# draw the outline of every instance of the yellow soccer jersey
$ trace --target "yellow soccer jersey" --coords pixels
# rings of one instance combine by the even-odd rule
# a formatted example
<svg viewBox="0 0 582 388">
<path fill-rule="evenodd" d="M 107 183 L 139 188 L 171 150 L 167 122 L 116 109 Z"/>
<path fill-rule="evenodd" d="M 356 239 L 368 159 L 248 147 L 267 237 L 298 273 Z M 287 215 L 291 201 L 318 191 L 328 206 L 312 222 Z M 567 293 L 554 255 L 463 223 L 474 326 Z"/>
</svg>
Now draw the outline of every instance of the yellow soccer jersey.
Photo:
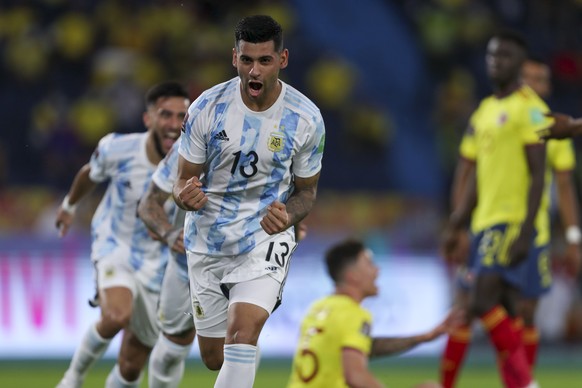
<svg viewBox="0 0 582 388">
<path fill-rule="evenodd" d="M 293 362 L 292 371 L 288 388 L 310 387 L 331 388 L 347 387 L 344 378 L 344 373 L 342 365 L 342 349 L 353 348 L 367 355 L 370 353 L 372 342 L 370 335 L 371 323 L 372 319 L 371 314 L 351 298 L 343 295 L 331 295 L 314 303 L 302 322 L 299 343 Z"/>
<path fill-rule="evenodd" d="M 553 120 L 543 115 L 549 110 L 547 106 L 528 86 L 523 86 L 508 96 L 500 99 L 493 96 L 484 99 L 469 121 L 473 132 L 465 137 L 461 145 L 461 156 L 476 162 L 478 205 L 473 215 L 473 228 L 476 233 L 499 223 L 519 223 L 524 220 L 527 210 L 527 198 L 530 182 L 530 177 L 524 147 L 541 142 L 536 131 L 549 127 Z"/>
<path fill-rule="evenodd" d="M 550 238 L 550 222 L 549 217 L 550 197 L 550 193 L 552 182 L 553 172 L 569 171 L 574 169 L 576 164 L 575 155 L 572 142 L 569 138 L 564 140 L 551 140 L 547 142 L 546 151 L 546 162 L 545 185 L 544 191 L 540 205 L 540 209 L 536 219 L 536 227 L 538 231 L 538 237 L 536 243 L 547 243 Z"/>
</svg>

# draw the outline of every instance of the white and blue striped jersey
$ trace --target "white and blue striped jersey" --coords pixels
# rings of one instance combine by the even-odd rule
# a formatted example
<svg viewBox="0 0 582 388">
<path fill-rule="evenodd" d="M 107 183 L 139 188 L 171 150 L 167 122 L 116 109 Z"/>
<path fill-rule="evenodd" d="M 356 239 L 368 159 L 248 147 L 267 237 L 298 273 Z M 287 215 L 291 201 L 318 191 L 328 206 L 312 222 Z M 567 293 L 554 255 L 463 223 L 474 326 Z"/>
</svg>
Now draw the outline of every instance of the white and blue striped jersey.
<svg viewBox="0 0 582 388">
<path fill-rule="evenodd" d="M 173 190 L 173 186 L 176 180 L 177 176 L 179 156 L 178 150 L 181 136 L 162 161 L 158 165 L 152 177 L 153 182 L 163 191 L 171 194 Z M 188 271 L 186 254 L 179 254 L 175 252 L 171 252 L 178 265 L 178 273 L 181 279 L 188 283 Z M 176 206 L 176 210 L 173 221 L 172 220 L 173 225 L 183 227 L 186 212 Z"/>
<path fill-rule="evenodd" d="M 308 178 L 320 172 L 324 145 L 325 131 L 323 119 L 317 106 L 294 88 L 282 82 L 282 90 L 276 102 L 267 110 L 260 112 L 252 111 L 243 103 L 240 88 L 240 79 L 237 77 L 203 92 L 190 106 L 184 128 L 179 153 L 190 162 L 204 165 L 204 175 L 201 180 L 208 201 L 200 211 L 187 213 L 185 225 L 185 247 L 191 252 L 214 256 L 231 256 L 248 252 L 268 237 L 261 227 L 260 222 L 267 212 L 267 206 L 276 200 L 285 203 L 294 190 L 293 176 Z"/>
<path fill-rule="evenodd" d="M 148 134 L 144 132 L 131 134 L 109 134 L 101 139 L 90 161 L 90 179 L 95 182 L 109 181 L 106 191 L 93 217 L 92 224 L 92 260 L 98 260 L 105 256 L 113 254 L 128 262 L 135 271 L 136 278 L 147 288 L 159 292 L 168 256 L 168 248 L 163 244 L 152 239 L 149 235 L 145 225 L 137 215 L 138 202 L 148 186 L 156 166 L 149 161 L 146 154 L 146 142 Z M 166 210 L 173 215 L 175 206 L 168 202 Z"/>
</svg>

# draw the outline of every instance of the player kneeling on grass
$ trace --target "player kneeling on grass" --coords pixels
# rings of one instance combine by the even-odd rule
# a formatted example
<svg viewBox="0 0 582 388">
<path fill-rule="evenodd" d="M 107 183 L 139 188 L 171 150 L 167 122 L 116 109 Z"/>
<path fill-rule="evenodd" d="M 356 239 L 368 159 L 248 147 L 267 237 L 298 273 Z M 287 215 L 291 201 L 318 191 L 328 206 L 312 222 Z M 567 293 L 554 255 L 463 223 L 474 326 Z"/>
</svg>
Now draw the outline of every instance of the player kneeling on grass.
<svg viewBox="0 0 582 388">
<path fill-rule="evenodd" d="M 451 312 L 444 321 L 429 332 L 416 336 L 397 338 L 374 338 L 370 336 L 372 319 L 371 314 L 359 304 L 367 297 L 377 295 L 378 291 L 376 281 L 379 271 L 372 259 L 372 253 L 358 240 L 346 240 L 332 247 L 327 253 L 325 258 L 328 272 L 335 285 L 335 293 L 314 303 L 302 322 L 299 343 L 294 359 L 288 388 L 311 387 L 365 387 L 372 388 L 384 386 L 372 374 L 368 367 L 369 357 L 390 355 L 408 350 L 419 344 L 430 341 L 449 331 L 462 321 L 462 314 L 459 310 Z M 430 388 L 441 387 L 438 383 L 424 382 L 416 388 Z"/>
</svg>

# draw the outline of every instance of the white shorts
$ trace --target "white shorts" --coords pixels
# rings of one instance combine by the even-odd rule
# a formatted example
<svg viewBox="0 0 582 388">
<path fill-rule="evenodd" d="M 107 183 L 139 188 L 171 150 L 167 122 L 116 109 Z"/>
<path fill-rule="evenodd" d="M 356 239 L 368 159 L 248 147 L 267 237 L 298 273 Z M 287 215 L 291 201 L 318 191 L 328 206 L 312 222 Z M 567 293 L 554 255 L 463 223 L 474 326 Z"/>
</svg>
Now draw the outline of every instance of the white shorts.
<svg viewBox="0 0 582 388">
<path fill-rule="evenodd" d="M 228 308 L 232 303 L 243 302 L 254 304 L 263 308 L 270 314 L 280 302 L 284 283 L 288 272 L 291 256 L 296 247 L 292 233 L 288 231 L 271 236 L 264 242 L 257 246 L 249 253 L 232 257 L 206 256 L 187 251 L 191 293 L 195 327 L 200 336 L 219 338 L 225 337 L 227 325 L 226 321 Z"/>
<path fill-rule="evenodd" d="M 172 335 L 176 335 L 186 331 L 194 327 L 194 323 L 190 298 L 189 282 L 186 271 L 186 277 L 182 272 L 187 270 L 181 268 L 175 257 L 173 257 L 169 260 L 163 280 L 158 311 L 158 317 L 162 332 Z"/>
<path fill-rule="evenodd" d="M 125 258 L 118 257 L 116 254 L 100 258 L 95 262 L 95 266 L 97 273 L 97 282 L 99 290 L 115 287 L 120 287 L 127 288 L 131 291 L 133 298 L 132 314 L 130 320 L 129 327 L 131 330 L 144 345 L 151 347 L 155 346 L 159 333 L 159 328 L 157 322 L 156 312 L 159 301 L 159 292 L 153 291 L 148 289 L 140 282 L 135 278 L 133 270 Z"/>
</svg>

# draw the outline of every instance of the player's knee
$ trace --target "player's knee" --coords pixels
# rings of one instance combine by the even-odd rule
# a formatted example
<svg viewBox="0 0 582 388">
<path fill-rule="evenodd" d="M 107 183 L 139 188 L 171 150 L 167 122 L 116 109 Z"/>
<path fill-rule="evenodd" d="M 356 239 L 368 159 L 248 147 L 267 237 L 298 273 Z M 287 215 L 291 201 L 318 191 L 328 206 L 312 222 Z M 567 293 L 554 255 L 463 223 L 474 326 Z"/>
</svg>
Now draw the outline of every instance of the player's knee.
<svg viewBox="0 0 582 388">
<path fill-rule="evenodd" d="M 130 358 L 125 357 L 118 360 L 119 368 L 120 373 L 123 378 L 128 381 L 134 381 L 138 380 L 141 374 L 142 369 L 142 365 L 131 360 Z"/>
<path fill-rule="evenodd" d="M 536 304 L 534 303 L 520 303 L 519 310 L 519 314 L 522 318 L 525 326 L 533 326 L 534 324 L 535 316 Z"/>
<path fill-rule="evenodd" d="M 113 328 L 117 330 L 120 330 L 124 328 L 129 324 L 131 317 L 131 311 L 115 310 L 108 310 L 103 312 L 102 317 L 102 323 L 108 327 Z"/>
<path fill-rule="evenodd" d="M 488 313 L 494 306 L 494 304 L 489 302 L 490 301 L 482 300 L 473 300 L 470 306 L 469 310 L 470 316 L 479 317 L 480 317 Z"/>
<path fill-rule="evenodd" d="M 245 344 L 256 345 L 259 337 L 262 325 L 240 325 L 239 327 L 229 328 L 229 332 L 227 332 L 226 341 L 227 344 Z"/>
<path fill-rule="evenodd" d="M 223 352 L 216 352 L 212 351 L 214 352 L 207 352 L 201 353 L 201 358 L 206 367 L 210 370 L 216 371 L 221 369 L 223 362 Z"/>
</svg>

